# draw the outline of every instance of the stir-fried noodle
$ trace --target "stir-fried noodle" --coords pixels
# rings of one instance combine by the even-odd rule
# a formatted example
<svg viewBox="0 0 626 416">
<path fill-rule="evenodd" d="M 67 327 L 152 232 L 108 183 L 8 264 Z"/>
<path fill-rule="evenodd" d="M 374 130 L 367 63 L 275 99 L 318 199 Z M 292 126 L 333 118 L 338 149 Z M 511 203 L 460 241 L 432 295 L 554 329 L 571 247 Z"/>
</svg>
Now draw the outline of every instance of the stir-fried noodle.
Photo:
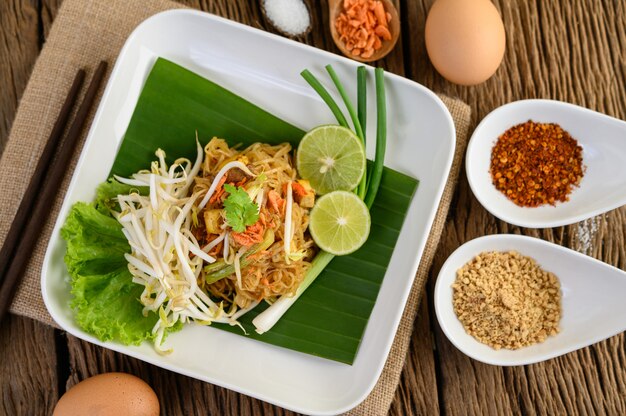
<svg viewBox="0 0 626 416">
<path fill-rule="evenodd" d="M 277 297 L 293 295 L 304 278 L 316 249 L 308 232 L 309 210 L 314 205 L 315 193 L 306 180 L 299 180 L 293 162 L 292 146 L 288 144 L 273 145 L 256 143 L 242 150 L 231 147 L 222 139 L 214 138 L 202 149 L 199 144 L 196 162 L 181 158 L 167 167 L 164 151 L 158 150 L 150 170 L 141 171 L 129 178 L 115 178 L 121 182 L 134 186 L 149 188 L 148 195 L 132 194 L 118 196 L 121 212 L 115 214 L 132 249 L 126 256 L 134 282 L 145 286 L 141 299 L 145 313 L 152 311 L 159 313 L 159 320 L 154 328 L 156 349 L 160 350 L 165 330 L 178 322 L 194 321 L 201 324 L 216 322 L 238 324 L 237 319 L 263 301 L 272 303 Z"/>
<path fill-rule="evenodd" d="M 225 183 L 243 187 L 259 207 L 259 220 L 255 225 L 247 227 L 246 232 L 222 231 L 230 234 L 228 238 L 216 245 L 209 253 L 229 264 L 234 264 L 237 256 L 245 259 L 246 267 L 241 267 L 241 280 L 233 273 L 213 283 L 203 285 L 212 296 L 223 299 L 245 309 L 253 302 L 263 300 L 273 301 L 277 296 L 294 294 L 310 264 L 307 260 L 312 258 L 314 243 L 306 231 L 308 224 L 308 208 L 313 205 L 312 190 L 306 190 L 311 196 L 308 205 L 304 195 L 300 195 L 300 203 L 292 203 L 291 218 L 292 233 L 289 254 L 285 254 L 286 194 L 288 184 L 296 184 L 297 173 L 292 161 L 291 144 L 272 145 L 256 143 L 241 151 L 229 147 L 223 139 L 214 138 L 204 147 L 205 155 L 200 175 L 196 179 L 194 192 L 205 193 L 210 187 L 216 175 L 225 164 L 232 161 L 243 162 L 257 177 L 251 177 L 238 168 L 231 169 L 225 176 Z M 225 193 L 215 193 L 205 208 L 205 218 L 218 224 L 201 223 L 194 233 L 201 243 L 207 244 L 219 237 L 221 233 L 211 233 L 225 227 L 222 212 Z M 263 237 L 270 238 L 267 234 L 273 234 L 273 240 L 267 248 L 255 251 L 255 245 L 263 244 Z M 224 257 L 224 241 L 229 245 L 228 256 Z M 220 210 L 220 216 L 211 217 L 213 210 Z M 210 272 L 205 275 L 210 279 Z M 200 281 L 205 282 L 202 275 Z"/>
</svg>

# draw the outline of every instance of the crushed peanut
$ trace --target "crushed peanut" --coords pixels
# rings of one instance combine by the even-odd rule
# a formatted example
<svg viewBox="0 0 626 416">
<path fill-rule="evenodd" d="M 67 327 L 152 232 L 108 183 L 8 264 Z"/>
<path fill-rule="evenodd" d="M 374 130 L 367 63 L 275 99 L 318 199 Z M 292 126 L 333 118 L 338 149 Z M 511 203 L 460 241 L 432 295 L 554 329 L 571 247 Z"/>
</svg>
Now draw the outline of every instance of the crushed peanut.
<svg viewBox="0 0 626 416">
<path fill-rule="evenodd" d="M 515 349 L 542 342 L 549 336 L 558 334 L 561 315 L 561 293 L 559 280 L 554 274 L 541 269 L 534 259 L 512 252 L 488 252 L 480 254 L 457 271 L 457 276 L 453 286 L 453 306 L 456 314 L 467 332 L 479 341 L 497 350 L 502 348 Z"/>
</svg>

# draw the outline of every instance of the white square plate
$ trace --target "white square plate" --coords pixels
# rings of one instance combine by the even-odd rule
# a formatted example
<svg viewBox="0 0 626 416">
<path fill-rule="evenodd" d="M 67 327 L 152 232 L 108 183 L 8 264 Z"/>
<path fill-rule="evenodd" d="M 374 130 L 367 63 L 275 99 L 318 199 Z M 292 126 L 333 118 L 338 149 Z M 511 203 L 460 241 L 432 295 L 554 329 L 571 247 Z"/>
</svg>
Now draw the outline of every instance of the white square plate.
<svg viewBox="0 0 626 416">
<path fill-rule="evenodd" d="M 162 56 L 215 82 L 304 130 L 335 121 L 326 106 L 299 75 L 307 67 L 326 81 L 324 66 L 332 63 L 351 94 L 355 96 L 356 62 L 246 26 L 202 12 L 183 10 L 175 10 L 156 15 L 142 23 L 128 39 L 118 58 L 92 125 L 61 210 L 45 257 L 42 273 L 42 292 L 48 310 L 58 324 L 74 336 L 176 372 L 212 383 L 303 413 L 332 414 L 346 411 L 360 403 L 373 388 L 381 372 L 394 338 L 451 165 L 455 143 L 455 130 L 451 116 L 441 101 L 427 88 L 391 73 L 386 76 L 388 107 L 388 136 L 386 165 L 420 180 L 420 185 L 413 199 L 355 361 L 352 366 L 280 348 L 216 329 L 190 325 L 167 339 L 174 352 L 167 356 L 158 355 L 149 343 L 136 347 L 110 342 L 103 343 L 81 329 L 75 321 L 69 303 L 71 299 L 68 274 L 63 260 L 65 245 L 59 232 L 73 202 L 94 200 L 96 186 L 107 178 L 145 80 L 156 58 Z M 368 157 L 373 158 L 376 123 L 368 123 Z M 373 75 L 371 78 L 369 103 L 374 103 Z M 368 120 L 376 120 L 375 110 L 371 104 Z"/>
</svg>

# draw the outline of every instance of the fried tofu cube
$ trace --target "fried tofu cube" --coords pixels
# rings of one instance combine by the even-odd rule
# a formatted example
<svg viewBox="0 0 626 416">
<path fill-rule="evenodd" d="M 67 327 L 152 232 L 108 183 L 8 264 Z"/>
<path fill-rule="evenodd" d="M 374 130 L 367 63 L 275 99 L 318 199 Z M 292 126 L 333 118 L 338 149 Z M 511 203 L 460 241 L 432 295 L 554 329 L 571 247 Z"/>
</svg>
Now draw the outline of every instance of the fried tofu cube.
<svg viewBox="0 0 626 416">
<path fill-rule="evenodd" d="M 208 234 L 219 234 L 223 231 L 221 227 L 224 221 L 222 215 L 222 209 L 211 209 L 205 211 L 204 214 L 205 227 Z"/>
<path fill-rule="evenodd" d="M 301 186 L 304 192 L 298 192 L 298 202 L 302 208 L 312 208 L 314 204 L 315 200 L 315 191 L 311 186 L 308 180 L 301 179 L 296 182 Z"/>
</svg>

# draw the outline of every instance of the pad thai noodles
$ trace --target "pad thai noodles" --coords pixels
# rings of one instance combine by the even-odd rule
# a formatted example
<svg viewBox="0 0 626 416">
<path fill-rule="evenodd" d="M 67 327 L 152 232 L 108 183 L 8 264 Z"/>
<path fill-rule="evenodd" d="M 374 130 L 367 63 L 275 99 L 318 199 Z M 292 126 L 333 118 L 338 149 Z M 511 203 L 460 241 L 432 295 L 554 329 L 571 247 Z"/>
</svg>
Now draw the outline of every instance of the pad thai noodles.
<svg viewBox="0 0 626 416">
<path fill-rule="evenodd" d="M 115 177 L 118 181 L 147 191 L 118 196 L 120 211 L 113 213 L 123 227 L 123 232 L 131 247 L 131 253 L 125 255 L 134 282 L 145 286 L 141 298 L 145 315 L 150 311 L 158 312 L 159 319 L 153 329 L 157 351 L 162 351 L 163 331 L 176 323 L 193 321 L 206 325 L 216 322 L 238 325 L 237 319 L 263 301 L 271 303 L 281 296 L 293 296 L 303 279 L 317 250 L 308 231 L 309 211 L 315 203 L 315 192 L 306 180 L 299 179 L 293 161 L 293 152 L 290 144 L 273 145 L 256 143 L 244 149 L 230 146 L 222 139 L 214 138 L 203 148 L 197 144 L 197 160 L 177 159 L 168 167 L 163 150 L 156 151 L 157 159 L 148 170 L 138 172 L 130 178 Z"/>
</svg>

